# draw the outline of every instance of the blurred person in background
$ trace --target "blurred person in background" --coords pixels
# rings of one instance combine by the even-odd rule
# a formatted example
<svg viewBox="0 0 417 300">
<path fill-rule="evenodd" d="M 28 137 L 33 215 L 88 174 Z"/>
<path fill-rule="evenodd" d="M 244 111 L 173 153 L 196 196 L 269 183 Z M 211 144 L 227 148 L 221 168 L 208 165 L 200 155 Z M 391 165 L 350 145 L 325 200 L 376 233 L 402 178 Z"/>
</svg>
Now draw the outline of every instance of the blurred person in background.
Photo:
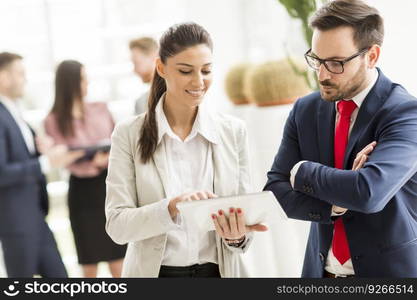
<svg viewBox="0 0 417 300">
<path fill-rule="evenodd" d="M 67 273 L 58 251 L 57 245 L 50 229 L 45 221 L 48 210 L 48 198 L 44 173 L 48 172 L 51 167 L 64 167 L 84 155 L 82 151 L 69 152 L 65 146 L 51 146 L 48 141 L 35 136 L 34 132 L 23 119 L 19 105 L 19 100 L 23 95 L 26 81 L 25 72 L 21 56 L 13 53 L 3 52 L 0 56 L 0 238 L 8 277 L 31 277 L 38 275 L 45 277 L 67 277 Z"/>
<path fill-rule="evenodd" d="M 122 262 L 125 253 L 126 247 L 115 244 L 105 232 L 105 222 L 104 205 L 106 192 L 105 187 L 105 179 L 107 175 L 108 153 L 102 152 L 97 152 L 92 159 L 79 160 L 68 166 L 68 170 L 71 174 L 69 181 L 68 202 L 70 220 L 73 233 L 79 262 L 82 266 L 85 277 L 97 277 L 97 264 L 102 261 L 108 262 L 112 277 L 120 277 Z M 48 135 L 53 138 L 55 144 L 71 147 L 80 147 L 93 146 L 109 140 L 114 127 L 114 121 L 105 103 L 93 102 L 85 102 L 88 84 L 85 70 L 82 64 L 73 60 L 66 60 L 61 63 L 56 70 L 55 85 L 55 99 L 52 110 L 45 119 L 45 130 Z"/>
<path fill-rule="evenodd" d="M 186 225 L 176 206 L 178 202 L 212 198 L 217 194 L 221 196 L 248 193 L 251 189 L 246 129 L 242 121 L 226 115 L 212 113 L 201 104 L 212 81 L 212 43 L 209 33 L 196 23 L 184 23 L 170 27 L 161 38 L 159 56 L 149 98 L 149 111 L 120 123 L 113 132 L 107 186 L 106 211 L 107 222 L 106 230 L 116 243 L 129 243 L 123 270 L 123 277 L 227 277 L 246 276 L 239 270 L 238 255 L 246 251 L 250 243 L 252 231 L 265 231 L 266 227 L 260 224 L 245 226 L 243 210 L 230 207 L 228 215 L 222 210 L 212 216 L 216 230 L 202 233 Z"/>
<path fill-rule="evenodd" d="M 142 37 L 137 39 L 132 40 L 129 44 L 131 55 L 131 60 L 134 66 L 134 72 L 141 78 L 142 82 L 149 85 L 152 81 L 155 69 L 155 62 L 158 55 L 158 43 L 153 38 L 149 37 Z M 147 91 L 136 100 L 135 105 L 135 114 L 138 115 L 142 113 L 147 111 L 148 103 L 149 91 Z"/>
</svg>

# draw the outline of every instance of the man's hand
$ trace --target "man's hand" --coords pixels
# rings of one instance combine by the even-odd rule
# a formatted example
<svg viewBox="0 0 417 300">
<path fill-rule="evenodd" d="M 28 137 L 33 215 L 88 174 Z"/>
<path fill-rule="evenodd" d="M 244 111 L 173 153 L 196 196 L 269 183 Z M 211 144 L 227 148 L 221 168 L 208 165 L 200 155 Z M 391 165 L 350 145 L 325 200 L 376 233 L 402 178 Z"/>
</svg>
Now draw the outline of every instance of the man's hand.
<svg viewBox="0 0 417 300">
<path fill-rule="evenodd" d="M 36 136 L 35 139 L 35 143 L 38 151 L 42 154 L 46 154 L 54 145 L 54 141 L 50 136 L 44 135 L 46 136 Z"/>
<path fill-rule="evenodd" d="M 375 140 L 374 142 L 370 143 L 359 152 L 357 154 L 353 164 L 352 170 L 356 171 L 363 167 L 368 158 L 369 154 L 373 151 L 377 143 Z M 348 209 L 344 208 L 333 205 L 332 210 L 332 212 L 338 214 L 342 214 L 346 212 L 347 210 Z"/>
<path fill-rule="evenodd" d="M 107 168 L 109 159 L 109 153 L 107 152 L 97 152 L 94 156 L 93 160 L 92 161 L 94 165 L 95 166 L 101 169 L 103 169 Z"/>
<path fill-rule="evenodd" d="M 358 170 L 363 167 L 368 158 L 368 156 L 374 149 L 377 143 L 375 140 L 374 142 L 373 142 L 369 144 L 365 147 L 357 154 L 353 164 L 352 170 Z"/>
<path fill-rule="evenodd" d="M 85 151 L 81 150 L 77 151 L 69 151 L 66 145 L 54 145 L 54 140 L 49 136 L 45 135 L 46 136 L 38 136 L 34 139 L 36 144 L 38 152 L 47 157 L 51 167 L 56 168 L 66 167 L 78 159 L 85 155 Z"/>
</svg>

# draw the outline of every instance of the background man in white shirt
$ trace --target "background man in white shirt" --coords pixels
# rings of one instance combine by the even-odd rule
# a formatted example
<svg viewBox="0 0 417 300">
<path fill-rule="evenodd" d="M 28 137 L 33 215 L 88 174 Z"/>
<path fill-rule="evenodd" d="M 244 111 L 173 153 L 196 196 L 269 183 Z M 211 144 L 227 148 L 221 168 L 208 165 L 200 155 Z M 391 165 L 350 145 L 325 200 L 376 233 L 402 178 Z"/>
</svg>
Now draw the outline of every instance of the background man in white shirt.
<svg viewBox="0 0 417 300">
<path fill-rule="evenodd" d="M 132 40 L 129 44 L 131 55 L 131 60 L 134 66 L 134 71 L 141 79 L 143 83 L 148 84 L 152 81 L 155 69 L 155 61 L 158 56 L 158 42 L 150 37 L 143 37 L 136 39 Z M 135 103 L 135 114 L 137 115 L 147 111 L 148 99 L 149 95 L 149 91 L 147 91 L 138 98 Z"/>
<path fill-rule="evenodd" d="M 32 277 L 36 274 L 46 277 L 66 277 L 67 273 L 60 256 L 52 233 L 44 220 L 48 210 L 48 201 L 46 189 L 46 181 L 43 172 L 52 167 L 62 167 L 82 156 L 82 152 L 68 152 L 66 148 L 62 146 L 51 147 L 47 140 L 36 139 L 33 131 L 23 119 L 17 101 L 22 97 L 26 78 L 21 56 L 13 53 L 3 52 L 0 56 L 0 236 L 7 273 L 9 277 Z"/>
</svg>

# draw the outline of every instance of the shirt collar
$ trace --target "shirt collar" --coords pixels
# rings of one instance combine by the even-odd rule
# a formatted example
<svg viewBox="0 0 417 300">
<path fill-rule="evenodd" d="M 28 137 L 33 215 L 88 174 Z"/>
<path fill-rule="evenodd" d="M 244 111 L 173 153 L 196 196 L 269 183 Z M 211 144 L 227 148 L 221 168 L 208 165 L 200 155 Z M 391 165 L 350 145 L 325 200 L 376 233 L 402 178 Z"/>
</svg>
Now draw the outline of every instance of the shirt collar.
<svg viewBox="0 0 417 300">
<path fill-rule="evenodd" d="M 218 135 L 216 131 L 215 125 L 211 118 L 209 113 L 203 105 L 199 105 L 196 118 L 193 125 L 192 129 L 189 135 L 185 141 L 188 141 L 194 138 L 198 133 L 208 141 L 214 144 L 219 144 L 219 139 Z M 166 134 L 172 138 L 180 140 L 179 138 L 172 130 L 168 122 L 165 114 L 163 108 L 163 104 L 165 100 L 165 94 L 163 94 L 159 100 L 157 105 L 155 109 L 155 114 L 158 126 L 158 144 L 160 143 L 164 135 Z"/>
<path fill-rule="evenodd" d="M 1 95 L 0 96 L 0 103 L 2 103 L 6 108 L 15 118 L 20 115 L 20 109 L 17 101 L 14 101 L 5 96 Z"/>
<path fill-rule="evenodd" d="M 360 108 L 363 102 L 368 94 L 375 84 L 378 78 L 378 72 L 375 67 L 374 70 L 374 72 L 372 76 L 373 76 L 369 85 L 363 90 L 353 97 L 352 98 L 351 100 L 354 101 L 357 106 L 358 110 Z M 337 106 L 337 102 L 339 102 L 338 100 L 336 103 Z"/>
</svg>

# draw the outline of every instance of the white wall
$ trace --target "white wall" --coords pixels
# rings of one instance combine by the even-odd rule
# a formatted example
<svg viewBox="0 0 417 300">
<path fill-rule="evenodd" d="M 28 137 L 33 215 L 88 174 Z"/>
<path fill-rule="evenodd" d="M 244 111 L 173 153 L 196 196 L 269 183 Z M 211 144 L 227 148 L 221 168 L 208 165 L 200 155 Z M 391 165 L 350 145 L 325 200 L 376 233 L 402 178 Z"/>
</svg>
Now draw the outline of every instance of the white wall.
<svg viewBox="0 0 417 300">
<path fill-rule="evenodd" d="M 417 23 L 416 10 L 417 12 L 417 1 L 409 0 L 394 1 L 386 0 L 366 0 L 369 4 L 376 7 L 380 12 L 384 18 L 385 24 L 385 38 L 381 54 L 381 60 L 379 65 L 385 74 L 392 80 L 401 84 L 413 95 L 417 97 L 417 81 L 416 77 L 417 67 L 417 61 L 416 57 L 417 49 L 417 39 L 416 35 Z"/>
</svg>

